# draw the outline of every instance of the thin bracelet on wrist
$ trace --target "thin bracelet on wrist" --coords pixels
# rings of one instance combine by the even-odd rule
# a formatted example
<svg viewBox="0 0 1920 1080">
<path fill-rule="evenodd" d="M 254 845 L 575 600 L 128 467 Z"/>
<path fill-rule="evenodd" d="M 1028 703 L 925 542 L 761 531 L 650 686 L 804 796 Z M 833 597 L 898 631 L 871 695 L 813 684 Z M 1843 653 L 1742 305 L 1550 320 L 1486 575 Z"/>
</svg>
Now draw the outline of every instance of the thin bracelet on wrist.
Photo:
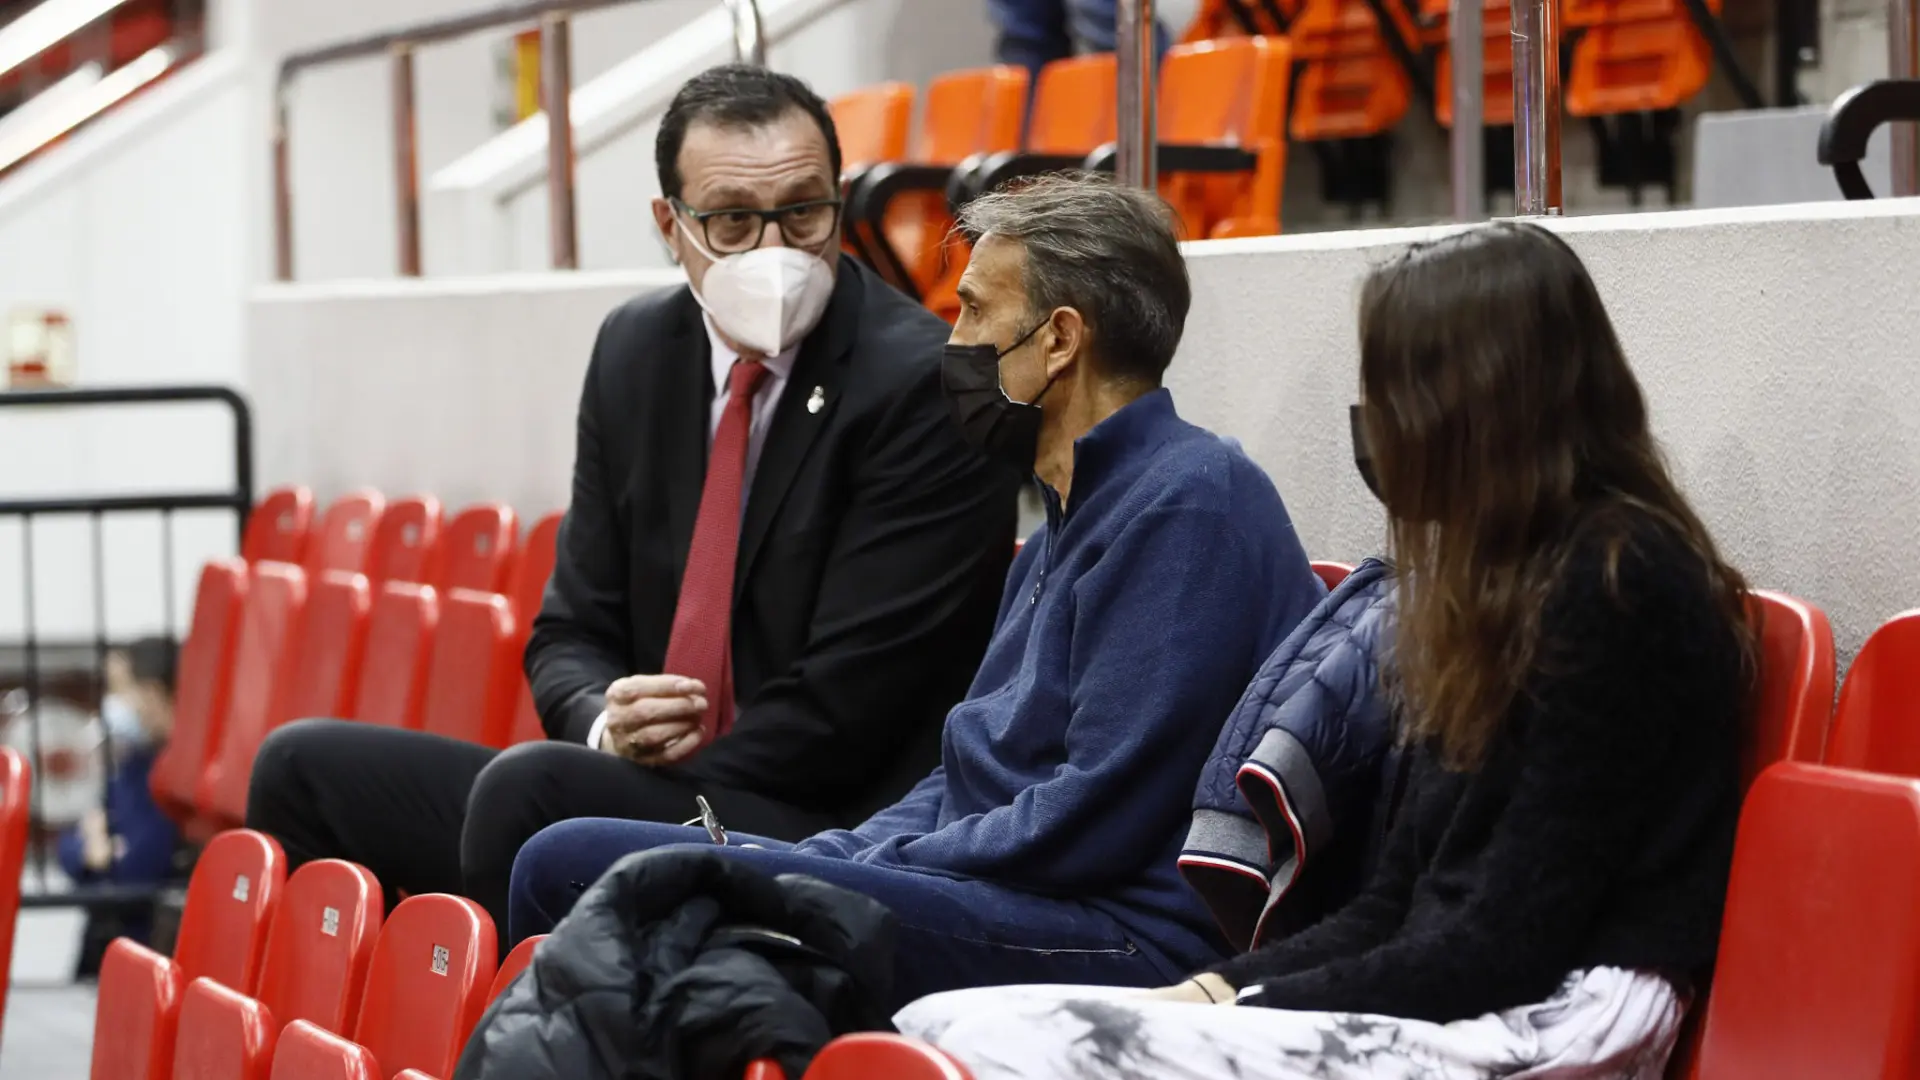
<svg viewBox="0 0 1920 1080">
<path fill-rule="evenodd" d="M 1210 1004 L 1218 1004 L 1218 999 L 1214 996 L 1209 988 L 1196 976 L 1188 980 L 1201 989 L 1206 996 Z"/>
</svg>

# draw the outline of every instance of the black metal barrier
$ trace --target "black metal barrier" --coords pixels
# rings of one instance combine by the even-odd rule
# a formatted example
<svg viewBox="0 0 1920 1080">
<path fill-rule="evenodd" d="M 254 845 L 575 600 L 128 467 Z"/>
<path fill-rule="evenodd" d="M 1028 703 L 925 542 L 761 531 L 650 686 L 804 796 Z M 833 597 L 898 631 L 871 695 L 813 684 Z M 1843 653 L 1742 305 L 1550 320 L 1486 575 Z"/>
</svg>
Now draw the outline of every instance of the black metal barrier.
<svg viewBox="0 0 1920 1080">
<path fill-rule="evenodd" d="M 106 613 L 106 560 L 102 523 L 107 515 L 159 513 L 161 592 L 165 636 L 173 640 L 178 623 L 174 583 L 174 513 L 186 510 L 229 509 L 236 515 L 236 536 L 242 538 L 253 503 L 252 420 L 249 406 L 239 392 L 224 386 L 158 386 L 0 392 L 0 411 L 24 409 L 75 409 L 135 405 L 214 403 L 225 404 L 233 420 L 233 483 L 229 489 L 210 491 L 178 491 L 126 496 L 81 496 L 66 498 L 0 499 L 0 520 L 20 520 L 24 629 L 21 678 L 34 776 L 32 813 L 37 824 L 44 823 L 42 778 L 47 776 L 41 714 L 47 678 L 42 662 L 43 643 L 36 624 L 34 521 L 46 517 L 87 516 L 91 523 L 93 614 L 92 667 L 89 697 L 97 707 L 110 645 Z M 40 888 L 23 896 L 23 907 L 99 907 L 153 899 L 161 889 L 118 885 L 80 886 L 71 891 L 54 893 L 47 888 L 47 858 L 54 836 L 36 836 L 34 865 Z M 114 772 L 111 736 L 103 722 L 99 749 L 104 801 Z"/>
</svg>

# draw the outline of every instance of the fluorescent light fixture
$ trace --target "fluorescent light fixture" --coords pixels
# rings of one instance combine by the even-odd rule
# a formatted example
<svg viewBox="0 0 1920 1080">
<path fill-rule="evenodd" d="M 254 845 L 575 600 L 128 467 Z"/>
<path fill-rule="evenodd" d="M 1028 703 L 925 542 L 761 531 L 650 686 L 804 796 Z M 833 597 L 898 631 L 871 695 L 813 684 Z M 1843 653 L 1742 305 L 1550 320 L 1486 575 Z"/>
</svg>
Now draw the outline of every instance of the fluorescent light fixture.
<svg viewBox="0 0 1920 1080">
<path fill-rule="evenodd" d="M 127 0 L 46 0 L 0 29 L 0 75 L 4 75 L 32 59 L 122 5 Z"/>
<path fill-rule="evenodd" d="M 0 171 L 4 171 L 56 139 L 119 102 L 166 72 L 174 63 L 174 49 L 163 45 L 151 50 L 48 109 L 0 141 Z"/>
</svg>

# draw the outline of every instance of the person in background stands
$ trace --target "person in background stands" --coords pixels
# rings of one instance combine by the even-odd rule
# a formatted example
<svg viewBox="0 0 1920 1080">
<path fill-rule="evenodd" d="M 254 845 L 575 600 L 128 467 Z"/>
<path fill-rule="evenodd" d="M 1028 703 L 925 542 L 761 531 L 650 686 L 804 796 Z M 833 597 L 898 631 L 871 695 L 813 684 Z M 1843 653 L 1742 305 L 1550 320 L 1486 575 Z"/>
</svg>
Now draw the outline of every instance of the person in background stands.
<svg viewBox="0 0 1920 1080">
<path fill-rule="evenodd" d="M 697 815 L 697 795 L 738 826 L 789 841 L 860 820 L 899 797 L 937 760 L 941 721 L 977 669 L 1013 548 L 1018 474 L 968 452 L 947 417 L 938 371 L 947 325 L 839 253 L 839 145 L 825 103 L 794 77 L 738 64 L 698 74 L 676 94 L 658 129 L 656 221 L 689 285 L 641 297 L 613 311 L 599 331 L 581 397 L 573 488 L 553 573 L 525 655 L 533 694 L 550 740 L 499 751 L 424 734 L 335 721 L 295 722 L 265 741 L 252 773 L 247 823 L 280 839 L 294 864 L 332 855 L 368 865 L 390 891 L 465 893 L 505 922 L 509 871 L 520 844 L 544 826 L 579 815 L 679 822 Z"/>
<path fill-rule="evenodd" d="M 1648 428 L 1646 405 L 1591 278 L 1567 244 L 1536 225 L 1491 224 L 1413 248 L 1372 273 L 1361 294 L 1361 401 L 1351 417 L 1357 466 L 1386 507 L 1399 578 L 1397 634 L 1389 657 L 1406 762 L 1383 855 L 1359 898 L 1319 924 L 1150 996 L 1121 997 L 1076 987 L 1012 987 L 931 997 L 897 1015 L 899 1029 L 942 1045 L 982 1080 L 1036 1080 L 1110 1074 L 1244 1080 L 1375 1077 L 1462 1080 L 1579 1075 L 1657 1080 L 1714 958 L 1740 799 L 1737 747 L 1755 670 L 1744 586 L 1674 483 Z"/>
<path fill-rule="evenodd" d="M 988 0 L 989 16 L 997 31 L 996 54 L 997 62 L 1027 68 L 1035 82 L 1046 63 L 1084 53 L 1108 53 L 1116 51 L 1116 0 Z M 1163 56 L 1170 44 L 1165 26 L 1155 20 L 1153 45 L 1156 57 Z"/>
<path fill-rule="evenodd" d="M 149 638 L 108 653 L 100 712 L 112 763 L 103 806 L 88 810 L 78 825 L 59 838 L 57 853 L 64 872 L 78 885 L 158 886 L 172 877 L 179 836 L 173 824 L 155 802 L 149 790 L 150 768 L 172 732 L 176 647 L 166 638 Z M 118 935 L 146 943 L 152 932 L 153 902 L 149 900 L 96 907 L 89 912 L 78 963 L 78 977 L 96 976 L 107 945 Z"/>
<path fill-rule="evenodd" d="M 1220 956 L 1223 946 L 1206 912 L 1175 870 L 1200 770 L 1226 717 L 1256 668 L 1323 595 L 1272 481 L 1233 445 L 1179 418 L 1161 380 L 1182 334 L 1191 293 L 1170 210 L 1157 196 L 1089 177 L 1054 177 L 968 204 L 960 224 L 977 243 L 958 290 L 963 309 L 945 353 L 944 380 L 956 423 L 978 454 L 1037 475 L 1047 517 L 1013 564 L 988 652 L 968 694 L 947 716 L 942 763 L 901 801 L 849 831 L 825 831 L 797 845 L 742 835 L 720 849 L 776 873 L 803 873 L 868 894 L 892 908 L 901 923 L 895 991 L 903 1000 L 931 990 L 1040 979 L 1152 986 Z M 510 933 L 516 939 L 551 929 L 589 884 L 626 853 L 709 837 L 698 829 L 581 819 L 549 828 L 527 844 L 515 865 Z"/>
</svg>

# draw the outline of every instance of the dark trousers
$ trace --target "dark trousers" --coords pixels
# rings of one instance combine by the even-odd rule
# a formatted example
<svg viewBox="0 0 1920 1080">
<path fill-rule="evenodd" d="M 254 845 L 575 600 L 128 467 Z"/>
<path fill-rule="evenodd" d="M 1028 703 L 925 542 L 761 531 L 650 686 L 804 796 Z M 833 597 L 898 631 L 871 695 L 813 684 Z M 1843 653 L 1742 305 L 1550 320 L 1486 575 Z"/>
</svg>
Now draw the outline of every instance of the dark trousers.
<svg viewBox="0 0 1920 1080">
<path fill-rule="evenodd" d="M 378 875 L 392 907 L 396 892 L 464 894 L 487 909 L 503 932 L 507 925 L 508 891 L 513 860 L 526 840 L 547 826 L 580 816 L 679 823 L 697 816 L 695 795 L 705 795 L 723 823 L 792 842 L 849 823 L 737 789 L 721 788 L 570 743 L 533 742 L 502 751 L 416 732 L 346 721 L 306 720 L 283 726 L 264 741 L 251 775 L 246 824 L 279 839 L 293 867 L 318 858 L 341 858 L 364 865 Z"/>
<path fill-rule="evenodd" d="M 895 1008 L 929 993 L 982 986 L 1034 983 L 1152 987 L 1175 983 L 1217 956 L 1169 957 L 1134 941 L 1114 918 L 1093 905 L 1069 898 L 1041 896 L 974 879 L 961 879 L 795 851 L 779 841 L 730 831 L 728 847 L 714 849 L 704 830 L 627 821 L 575 820 L 545 830 L 524 846 L 513 868 L 510 935 L 513 940 L 551 931 L 593 881 L 627 853 L 692 842 L 753 864 L 770 874 L 802 873 L 877 899 L 895 914 L 899 929 L 895 971 Z"/>
</svg>

